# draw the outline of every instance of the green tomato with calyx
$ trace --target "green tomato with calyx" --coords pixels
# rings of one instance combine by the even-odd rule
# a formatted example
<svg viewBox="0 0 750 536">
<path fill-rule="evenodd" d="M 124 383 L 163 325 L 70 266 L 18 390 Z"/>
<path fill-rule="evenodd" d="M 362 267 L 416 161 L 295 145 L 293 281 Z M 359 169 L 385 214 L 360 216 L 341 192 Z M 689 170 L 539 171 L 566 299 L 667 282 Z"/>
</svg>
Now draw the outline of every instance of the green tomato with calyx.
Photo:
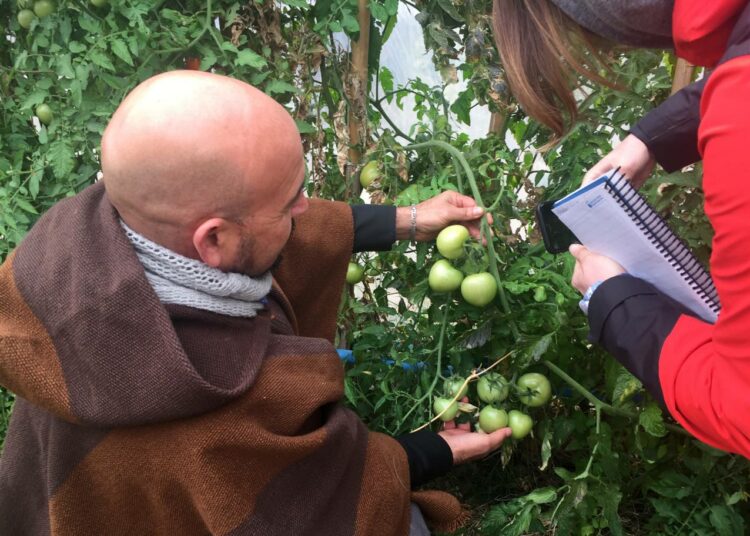
<svg viewBox="0 0 750 536">
<path fill-rule="evenodd" d="M 472 274 L 464 278 L 461 284 L 461 293 L 466 302 L 478 307 L 483 307 L 490 303 L 494 299 L 497 294 L 497 284 L 494 277 L 489 272 L 480 272 L 482 273 Z"/>
<path fill-rule="evenodd" d="M 521 376 L 517 381 L 518 395 L 522 403 L 530 407 L 539 407 L 544 405 L 551 399 L 551 385 L 547 377 L 539 373 L 528 373 Z"/>
<path fill-rule="evenodd" d="M 508 425 L 511 429 L 512 432 L 511 437 L 514 439 L 519 440 L 527 436 L 530 432 L 533 425 L 533 421 L 531 417 L 517 410 L 511 410 L 508 414 Z"/>
<path fill-rule="evenodd" d="M 451 225 L 443 229 L 438 235 L 436 240 L 437 248 L 441 255 L 449 259 L 458 259 L 464 255 L 464 244 L 470 235 L 468 229 L 462 225 Z"/>
<path fill-rule="evenodd" d="M 479 379 L 477 385 L 477 390 L 479 399 L 487 403 L 500 402 L 504 400 L 508 397 L 510 388 L 506 380 L 500 374 L 493 372 L 488 372 Z"/>
<path fill-rule="evenodd" d="M 494 406 L 486 406 L 479 412 L 479 425 L 482 430 L 487 433 L 491 433 L 507 426 L 509 421 L 509 417 L 505 410 L 493 407 Z"/>
<path fill-rule="evenodd" d="M 428 278 L 428 282 L 431 289 L 436 292 L 450 292 L 459 288 L 464 278 L 462 272 L 455 268 L 445 259 L 440 259 L 434 264 L 430 270 Z"/>
<path fill-rule="evenodd" d="M 349 262 L 346 275 L 346 280 L 348 284 L 355 284 L 361 282 L 364 278 L 364 268 L 360 265 L 353 262 Z"/>
<path fill-rule="evenodd" d="M 447 422 L 453 420 L 456 416 L 458 412 L 458 406 L 457 402 L 446 398 L 436 397 L 433 402 L 433 409 L 436 415 L 440 415 L 440 419 Z"/>
</svg>

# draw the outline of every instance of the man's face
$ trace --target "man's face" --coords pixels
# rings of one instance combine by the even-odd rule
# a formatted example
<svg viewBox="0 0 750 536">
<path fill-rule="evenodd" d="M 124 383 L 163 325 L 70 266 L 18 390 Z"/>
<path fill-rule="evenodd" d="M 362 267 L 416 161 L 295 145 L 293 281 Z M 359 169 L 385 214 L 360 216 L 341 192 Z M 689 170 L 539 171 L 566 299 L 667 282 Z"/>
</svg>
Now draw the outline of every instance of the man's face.
<svg viewBox="0 0 750 536">
<path fill-rule="evenodd" d="M 291 166 L 284 178 L 276 183 L 274 187 L 258 193 L 258 197 L 265 201 L 256 204 L 256 209 L 240 224 L 240 237 L 235 258 L 231 271 L 245 274 L 254 277 L 258 276 L 275 267 L 280 260 L 280 254 L 290 237 L 294 226 L 293 218 L 303 213 L 308 207 L 308 200 L 304 191 L 305 180 L 303 159 L 300 154 L 299 162 Z"/>
</svg>

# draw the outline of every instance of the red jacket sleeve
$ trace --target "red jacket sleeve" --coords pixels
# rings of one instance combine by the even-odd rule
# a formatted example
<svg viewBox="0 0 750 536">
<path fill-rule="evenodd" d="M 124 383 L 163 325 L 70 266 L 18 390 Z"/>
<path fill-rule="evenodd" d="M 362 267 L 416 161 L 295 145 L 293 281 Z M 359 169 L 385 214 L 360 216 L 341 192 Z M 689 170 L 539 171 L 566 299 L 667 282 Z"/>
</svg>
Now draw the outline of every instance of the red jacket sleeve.
<svg viewBox="0 0 750 536">
<path fill-rule="evenodd" d="M 750 137 L 750 103 L 746 97 L 750 85 L 750 56 L 742 56 L 723 64 L 712 74 L 705 88 L 701 108 L 702 120 L 699 132 L 699 145 L 704 157 L 704 184 L 706 212 L 715 230 L 711 263 L 711 272 L 721 300 L 722 309 L 717 323 L 712 326 L 686 316 L 680 318 L 664 344 L 660 357 L 659 374 L 665 402 L 673 416 L 698 438 L 712 445 L 750 457 L 750 321 L 750 161 L 747 155 L 747 141 Z"/>
<path fill-rule="evenodd" d="M 735 25 L 736 19 L 743 8 L 748 4 L 748 0 L 676 0 L 673 13 L 673 37 L 677 55 L 695 65 L 711 67 L 717 63 L 724 53 L 730 35 Z"/>
</svg>

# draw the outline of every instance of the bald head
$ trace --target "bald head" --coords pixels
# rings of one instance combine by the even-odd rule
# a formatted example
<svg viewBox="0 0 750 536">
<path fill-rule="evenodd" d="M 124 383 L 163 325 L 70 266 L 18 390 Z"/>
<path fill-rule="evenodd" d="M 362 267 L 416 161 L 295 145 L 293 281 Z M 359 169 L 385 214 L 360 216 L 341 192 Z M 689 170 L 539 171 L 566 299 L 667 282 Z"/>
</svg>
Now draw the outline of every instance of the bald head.
<svg viewBox="0 0 750 536">
<path fill-rule="evenodd" d="M 224 76 L 192 71 L 175 71 L 151 78 L 134 89 L 116 111 L 102 138 L 102 168 L 105 186 L 110 200 L 125 221 L 137 231 L 159 243 L 184 254 L 190 249 L 191 234 L 200 223 L 210 218 L 244 219 L 279 190 L 279 183 L 296 174 L 302 160 L 301 142 L 294 121 L 283 107 L 252 86 Z"/>
</svg>

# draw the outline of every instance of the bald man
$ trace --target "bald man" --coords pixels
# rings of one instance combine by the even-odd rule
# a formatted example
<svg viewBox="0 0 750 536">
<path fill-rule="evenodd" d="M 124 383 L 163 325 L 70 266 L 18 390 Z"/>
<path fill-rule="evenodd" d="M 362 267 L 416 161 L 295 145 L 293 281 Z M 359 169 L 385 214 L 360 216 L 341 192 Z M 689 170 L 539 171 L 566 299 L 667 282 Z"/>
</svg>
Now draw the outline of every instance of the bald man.
<svg viewBox="0 0 750 536">
<path fill-rule="evenodd" d="M 432 239 L 446 225 L 461 221 L 477 236 L 481 211 L 470 198 L 449 192 L 410 208 L 358 206 L 305 198 L 304 157 L 296 125 L 283 107 L 244 82 L 206 73 L 174 72 L 151 78 L 132 91 L 113 116 L 101 142 L 104 180 L 48 211 L 0 268 L 0 383 L 18 395 L 0 466 L 0 534 L 84 534 L 383 535 L 428 534 L 424 519 L 437 530 L 452 530 L 465 515 L 455 498 L 439 491 L 410 491 L 456 464 L 482 456 L 501 445 L 508 428 L 485 436 L 461 429 L 411 434 L 396 439 L 369 431 L 343 403 L 343 371 L 332 343 L 345 272 L 352 251 L 389 248 L 396 238 Z"/>
</svg>

